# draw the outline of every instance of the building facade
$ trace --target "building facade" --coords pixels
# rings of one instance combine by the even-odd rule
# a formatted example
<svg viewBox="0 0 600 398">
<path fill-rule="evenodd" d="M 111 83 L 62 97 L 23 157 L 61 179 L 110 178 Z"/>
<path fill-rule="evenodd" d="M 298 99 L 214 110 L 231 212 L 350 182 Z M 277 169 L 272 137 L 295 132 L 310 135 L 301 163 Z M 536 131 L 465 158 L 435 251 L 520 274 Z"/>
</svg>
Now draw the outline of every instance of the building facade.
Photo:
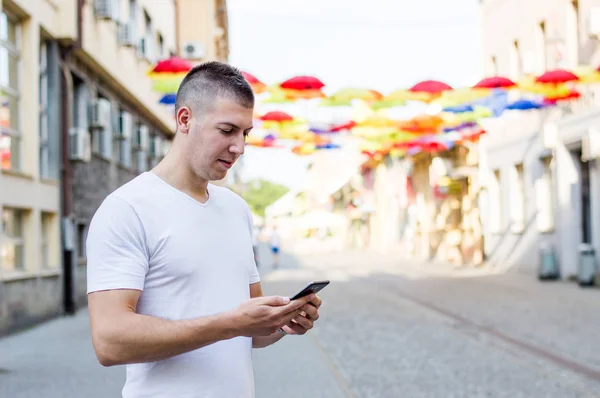
<svg viewBox="0 0 600 398">
<path fill-rule="evenodd" d="M 177 54 L 179 34 L 175 24 L 178 8 L 175 0 L 3 0 L 0 15 L 0 84 L 2 103 L 0 110 L 1 136 L 0 206 L 4 226 L 0 235 L 0 335 L 64 312 L 71 313 L 87 303 L 85 243 L 88 225 L 94 213 L 107 195 L 142 172 L 150 170 L 167 152 L 176 127 L 172 109 L 159 104 L 160 94 L 153 92 L 151 82 L 146 73 L 157 60 Z M 191 13 L 179 21 L 184 25 L 201 25 Z M 216 50 L 197 61 L 205 61 L 216 57 Z"/>
<path fill-rule="evenodd" d="M 515 269 L 529 273 L 535 272 L 540 261 L 540 249 L 550 250 L 558 261 L 562 276 L 568 278 L 577 275 L 581 243 L 591 244 L 596 250 L 600 249 L 600 226 L 597 215 L 600 210 L 596 204 L 600 199 L 599 173 L 596 163 L 596 154 L 589 153 L 589 137 L 597 134 L 592 127 L 600 123 L 598 104 L 595 85 L 587 84 L 579 87 L 583 95 L 581 99 L 549 109 L 520 112 L 509 112 L 496 120 L 486 121 L 487 136 L 482 139 L 480 171 L 485 184 L 482 207 L 485 230 L 485 252 L 489 262 L 498 267 Z M 515 0 L 499 1 L 481 1 L 481 21 L 483 41 L 483 60 L 487 76 L 500 75 L 519 80 L 528 75 L 538 75 L 548 70 L 559 68 L 577 71 L 580 65 L 596 66 L 600 61 L 600 0 L 536 0 L 521 2 Z M 507 18 L 516 23 L 506 24 Z"/>
</svg>

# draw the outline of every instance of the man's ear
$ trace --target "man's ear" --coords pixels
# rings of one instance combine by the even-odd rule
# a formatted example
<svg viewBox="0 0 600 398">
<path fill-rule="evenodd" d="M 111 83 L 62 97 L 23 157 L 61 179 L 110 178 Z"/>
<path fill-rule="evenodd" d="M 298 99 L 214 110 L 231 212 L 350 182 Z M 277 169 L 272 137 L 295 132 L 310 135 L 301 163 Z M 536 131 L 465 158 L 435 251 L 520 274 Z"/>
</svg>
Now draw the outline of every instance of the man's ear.
<svg viewBox="0 0 600 398">
<path fill-rule="evenodd" d="M 190 107 L 184 106 L 178 109 L 176 114 L 177 130 L 185 134 L 189 134 L 190 125 L 192 116 Z"/>
</svg>

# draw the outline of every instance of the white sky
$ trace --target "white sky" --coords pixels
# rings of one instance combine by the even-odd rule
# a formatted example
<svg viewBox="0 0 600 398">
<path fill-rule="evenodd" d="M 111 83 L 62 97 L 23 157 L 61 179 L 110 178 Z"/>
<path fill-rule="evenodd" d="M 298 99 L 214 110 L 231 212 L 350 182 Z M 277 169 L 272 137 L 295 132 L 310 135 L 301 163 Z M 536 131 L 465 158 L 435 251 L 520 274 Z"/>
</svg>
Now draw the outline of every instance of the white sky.
<svg viewBox="0 0 600 398">
<path fill-rule="evenodd" d="M 228 0 L 230 35 L 230 63 L 256 76 L 267 84 L 277 83 L 296 75 L 315 75 L 325 83 L 327 93 L 343 87 L 356 86 L 379 90 L 385 94 L 400 88 L 406 88 L 424 79 L 436 79 L 458 87 L 474 84 L 480 77 L 481 66 L 477 0 Z M 244 163 L 245 178 L 262 177 L 289 184 L 290 180 L 300 176 L 303 162 L 290 160 L 294 156 L 248 148 Z"/>
</svg>

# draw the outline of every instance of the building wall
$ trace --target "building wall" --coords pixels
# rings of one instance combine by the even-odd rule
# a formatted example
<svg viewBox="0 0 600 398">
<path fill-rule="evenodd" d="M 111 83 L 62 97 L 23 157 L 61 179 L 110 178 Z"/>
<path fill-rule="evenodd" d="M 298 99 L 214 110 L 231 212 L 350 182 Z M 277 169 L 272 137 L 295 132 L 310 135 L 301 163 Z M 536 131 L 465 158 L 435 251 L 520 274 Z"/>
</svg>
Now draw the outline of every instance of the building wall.
<svg viewBox="0 0 600 398">
<path fill-rule="evenodd" d="M 224 0 L 177 0 L 178 36 L 179 36 L 178 51 L 181 56 L 186 56 L 184 51 L 183 44 L 187 42 L 199 42 L 204 48 L 205 57 L 199 58 L 190 58 L 195 61 L 204 61 L 215 60 L 227 62 L 228 56 L 228 41 L 226 3 Z"/>
<path fill-rule="evenodd" d="M 480 171 L 486 186 L 484 198 L 485 203 L 483 207 L 485 254 L 488 264 L 501 269 L 513 269 L 529 273 L 535 272 L 539 262 L 539 247 L 542 242 L 546 242 L 557 250 L 558 237 L 554 227 L 558 213 L 556 209 L 556 198 L 551 198 L 550 221 L 547 212 L 542 214 L 540 200 L 544 199 L 543 195 L 554 195 L 554 190 L 540 185 L 540 179 L 544 177 L 544 160 L 540 156 L 544 151 L 541 133 L 546 115 L 536 111 L 523 114 L 519 113 L 509 114 L 486 125 L 487 135 L 482 138 Z M 518 188 L 512 175 L 515 171 L 518 164 L 523 166 L 522 184 L 522 196 L 517 192 Z M 514 222 L 514 208 L 521 205 L 521 198 L 524 207 L 522 222 Z M 496 178 L 494 172 L 498 172 L 501 180 L 495 187 L 493 182 Z M 499 222 L 493 221 L 494 217 L 499 217 Z M 499 200 L 493 200 L 496 194 Z"/>
<path fill-rule="evenodd" d="M 2 11 L 10 15 L 19 31 L 18 50 L 18 64 L 10 66 L 11 77 L 9 85 L 12 89 L 17 85 L 18 103 L 16 110 L 2 107 L 2 130 L 9 129 L 20 136 L 18 150 L 10 150 L 10 166 L 7 160 L 7 142 L 0 144 L 5 157 L 0 175 L 0 213 L 7 218 L 15 209 L 24 216 L 15 219 L 15 224 L 21 227 L 21 232 L 12 231 L 8 228 L 0 229 L 0 335 L 61 312 L 62 305 L 60 238 L 60 185 L 58 179 L 58 109 L 51 103 L 47 104 L 45 120 L 43 124 L 48 136 L 48 148 L 52 158 L 48 167 L 41 167 L 40 152 L 42 141 L 40 137 L 40 95 L 39 90 L 41 66 L 40 59 L 40 45 L 42 38 L 50 38 L 61 29 L 57 21 L 62 15 L 58 2 L 47 0 L 0 1 Z M 57 47 L 51 45 L 47 78 L 49 98 L 56 94 L 58 79 Z M 13 263 L 11 254 L 14 248 L 17 253 L 22 244 L 23 260 L 20 265 L 17 257 Z M 6 70 L 9 65 L 1 64 L 0 70 Z M 15 125 L 8 120 L 17 120 Z"/>
<path fill-rule="evenodd" d="M 590 16 L 593 9 L 600 6 L 600 0 L 579 0 L 576 7 L 572 0 L 532 0 L 525 2 L 518 0 L 494 1 L 482 1 L 481 12 L 484 48 L 483 55 L 484 69 L 487 75 L 499 74 L 505 76 L 520 77 L 516 67 L 516 55 L 520 56 L 523 73 L 540 73 L 546 70 L 560 67 L 570 69 L 582 64 L 596 65 L 600 60 L 600 53 L 597 39 L 591 34 L 590 23 Z M 515 51 L 514 41 L 517 41 L 519 52 Z M 493 56 L 496 60 L 496 68 L 493 64 Z M 540 27 L 543 22 L 544 28 Z"/>
<path fill-rule="evenodd" d="M 550 244 L 556 254 L 564 278 L 576 275 L 579 258 L 579 245 L 582 239 L 581 188 L 581 176 L 580 163 L 573 152 L 582 146 L 582 138 L 593 123 L 589 120 L 578 127 L 582 119 L 590 119 L 584 113 L 598 108 L 593 91 L 586 89 L 583 100 L 555 109 L 551 115 L 546 112 L 524 112 L 501 118 L 488 131 L 482 151 L 483 163 L 480 171 L 485 178 L 485 238 L 488 261 L 497 266 L 529 271 L 534 271 L 539 261 L 539 247 L 543 244 Z M 484 63 L 487 75 L 500 75 L 520 79 L 526 74 L 538 74 L 553 68 L 573 69 L 580 65 L 597 65 L 600 59 L 597 36 L 599 32 L 593 32 L 590 18 L 593 10 L 600 7 L 599 0 L 534 0 L 523 2 L 516 0 L 494 1 L 482 1 L 481 9 Z M 517 234 L 511 230 L 508 218 L 504 216 L 499 230 L 493 225 L 498 204 L 493 201 L 494 170 L 500 170 L 500 202 L 505 216 L 513 206 L 514 195 L 510 189 L 510 180 L 516 164 L 524 165 L 525 195 L 525 229 Z M 597 220 L 600 176 L 594 160 L 590 165 L 592 241 L 597 251 L 600 243 L 600 227 Z M 543 138 L 543 124 L 558 124 L 556 143 L 549 147 Z M 548 206 L 552 207 L 552 217 L 538 217 Z M 546 187 L 541 177 L 549 173 L 551 177 Z"/>
</svg>

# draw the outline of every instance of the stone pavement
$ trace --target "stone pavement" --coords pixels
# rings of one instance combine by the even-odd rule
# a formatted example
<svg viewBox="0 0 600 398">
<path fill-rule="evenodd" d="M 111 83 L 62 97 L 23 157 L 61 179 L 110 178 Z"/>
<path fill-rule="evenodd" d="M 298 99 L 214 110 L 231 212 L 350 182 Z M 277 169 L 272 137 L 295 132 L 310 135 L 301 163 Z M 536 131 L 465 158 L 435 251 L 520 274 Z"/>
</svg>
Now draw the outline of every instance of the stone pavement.
<svg viewBox="0 0 600 398">
<path fill-rule="evenodd" d="M 394 256 L 365 252 L 324 253 L 282 256 L 282 267 L 271 270 L 269 253 L 261 251 L 261 268 L 265 294 L 292 294 L 312 279 L 329 279 L 333 282 L 320 294 L 324 301 L 321 321 L 307 336 L 287 336 L 278 345 L 254 351 L 256 398 L 294 397 L 394 397 L 528 397 L 600 397 L 600 315 L 600 290 L 580 288 L 572 283 L 541 283 L 521 275 L 492 275 L 482 270 L 457 270 L 439 265 L 412 263 Z M 104 368 L 97 364 L 91 344 L 86 313 L 82 310 L 76 317 L 58 319 L 23 333 L 0 340 L 0 397 L 118 397 L 124 380 L 123 367 Z"/>
</svg>

